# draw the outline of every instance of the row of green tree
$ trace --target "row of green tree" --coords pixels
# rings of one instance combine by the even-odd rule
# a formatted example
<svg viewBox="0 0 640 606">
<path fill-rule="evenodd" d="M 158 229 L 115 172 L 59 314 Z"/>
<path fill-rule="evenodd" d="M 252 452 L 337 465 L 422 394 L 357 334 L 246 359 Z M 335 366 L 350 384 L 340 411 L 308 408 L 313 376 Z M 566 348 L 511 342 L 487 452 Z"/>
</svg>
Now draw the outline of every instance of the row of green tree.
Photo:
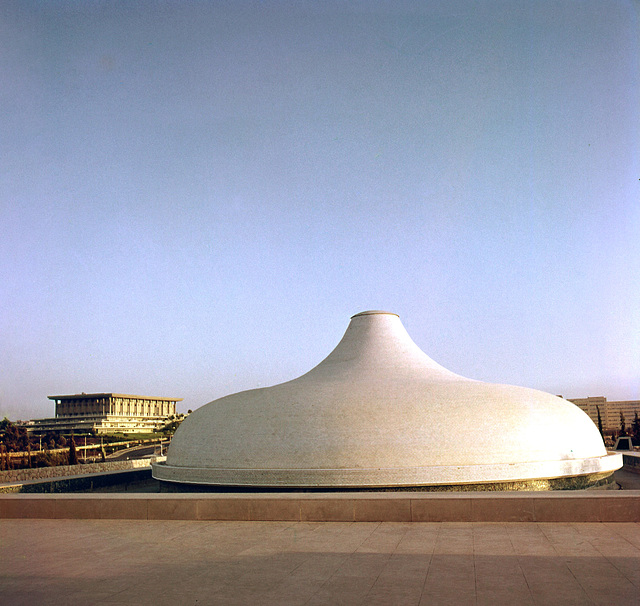
<svg viewBox="0 0 640 606">
<path fill-rule="evenodd" d="M 78 464 L 78 455 L 75 441 L 73 436 L 67 437 L 51 432 L 41 436 L 30 436 L 25 428 L 16 425 L 5 417 L 0 423 L 0 471 L 18 468 L 45 467 L 61 465 L 68 465 Z M 24 452 L 22 459 L 9 456 L 13 452 Z"/>
<path fill-rule="evenodd" d="M 622 411 L 620 411 L 620 429 L 615 432 L 613 437 L 617 437 L 630 436 L 635 446 L 640 446 L 640 419 L 637 411 L 635 413 L 634 418 L 628 430 L 625 417 Z M 605 436 L 600 409 L 596 405 L 597 417 L 597 426 L 604 439 Z"/>
<path fill-rule="evenodd" d="M 5 417 L 0 423 L 0 471 L 11 469 L 54 466 L 63 465 L 73 465 L 79 463 L 75 438 L 73 434 L 67 436 L 54 432 L 49 432 L 43 435 L 34 436 L 29 434 L 25 427 L 17 425 Z M 126 435 L 119 435 L 97 436 L 93 431 L 91 435 L 83 436 L 86 444 L 104 445 L 100 450 L 100 454 L 103 461 L 107 453 L 117 450 L 121 447 L 120 442 L 128 440 Z M 184 413 L 169 417 L 165 426 L 153 433 L 158 436 L 171 437 L 184 418 Z M 21 457 L 10 457 L 11 452 L 19 452 L 26 453 Z"/>
</svg>

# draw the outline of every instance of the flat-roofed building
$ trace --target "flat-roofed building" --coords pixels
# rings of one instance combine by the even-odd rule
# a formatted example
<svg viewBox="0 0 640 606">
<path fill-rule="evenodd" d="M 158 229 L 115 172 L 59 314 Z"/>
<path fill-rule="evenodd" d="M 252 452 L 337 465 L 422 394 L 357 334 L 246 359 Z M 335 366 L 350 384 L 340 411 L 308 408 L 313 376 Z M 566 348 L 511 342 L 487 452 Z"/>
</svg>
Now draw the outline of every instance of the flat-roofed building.
<svg viewBox="0 0 640 606">
<path fill-rule="evenodd" d="M 87 432 L 94 431 L 99 434 L 116 433 L 148 433 L 165 425 L 169 418 L 176 415 L 176 405 L 182 398 L 153 397 L 113 393 L 96 393 L 90 394 L 83 393 L 71 395 L 53 395 L 47 397 L 55 402 L 55 418 L 35 419 L 29 426 L 29 431 L 40 432 L 52 431 L 63 432 Z"/>
<path fill-rule="evenodd" d="M 606 397 L 602 396 L 575 399 L 567 399 L 586 412 L 597 426 L 598 409 L 599 410 L 604 431 L 616 431 L 620 429 L 621 425 L 621 412 L 624 417 L 627 430 L 628 430 L 636 415 L 640 416 L 640 400 L 622 401 L 607 401 Z"/>
</svg>

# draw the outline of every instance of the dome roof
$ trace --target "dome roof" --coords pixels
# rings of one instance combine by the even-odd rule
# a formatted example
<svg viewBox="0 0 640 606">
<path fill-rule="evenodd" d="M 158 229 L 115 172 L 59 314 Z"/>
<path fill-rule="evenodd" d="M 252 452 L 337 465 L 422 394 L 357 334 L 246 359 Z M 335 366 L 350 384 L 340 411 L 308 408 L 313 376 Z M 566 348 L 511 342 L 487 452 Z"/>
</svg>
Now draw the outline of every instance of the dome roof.
<svg viewBox="0 0 640 606">
<path fill-rule="evenodd" d="M 588 416 L 572 403 L 541 391 L 508 385 L 491 384 L 462 377 L 440 366 L 415 345 L 396 314 L 382 311 L 367 311 L 354 315 L 340 343 L 320 364 L 299 378 L 275 386 L 241 392 L 215 400 L 192 413 L 176 431 L 165 464 L 154 465 L 153 477 L 168 481 L 219 485 L 317 487 L 381 487 L 491 483 L 608 473 L 621 466 L 621 456 L 607 454 L 598 430 Z"/>
</svg>

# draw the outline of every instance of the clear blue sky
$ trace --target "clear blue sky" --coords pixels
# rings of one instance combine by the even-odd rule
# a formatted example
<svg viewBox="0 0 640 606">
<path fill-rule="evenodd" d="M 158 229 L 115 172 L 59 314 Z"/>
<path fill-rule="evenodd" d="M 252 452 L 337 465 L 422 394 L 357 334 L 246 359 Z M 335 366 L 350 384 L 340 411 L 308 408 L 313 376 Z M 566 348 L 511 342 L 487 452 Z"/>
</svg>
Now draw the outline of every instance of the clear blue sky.
<svg viewBox="0 0 640 606">
<path fill-rule="evenodd" d="M 463 375 L 487 381 L 524 385 L 572 397 L 604 395 L 611 399 L 640 398 L 640 4 L 626 1 L 447 2 L 39 2 L 5 0 L 0 6 L 0 418 L 50 417 L 54 410 L 46 395 L 101 391 L 182 397 L 184 412 L 225 394 L 295 378 L 322 360 L 339 341 L 352 314 L 369 308 L 397 312 L 416 343 L 437 362 Z"/>
</svg>

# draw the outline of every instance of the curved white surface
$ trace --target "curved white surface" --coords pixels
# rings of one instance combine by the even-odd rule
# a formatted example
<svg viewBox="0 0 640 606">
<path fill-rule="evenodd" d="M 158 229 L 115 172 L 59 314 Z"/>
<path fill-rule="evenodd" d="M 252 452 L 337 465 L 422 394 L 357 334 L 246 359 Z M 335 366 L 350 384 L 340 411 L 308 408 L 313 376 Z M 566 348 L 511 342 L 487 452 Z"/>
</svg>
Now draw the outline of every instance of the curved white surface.
<svg viewBox="0 0 640 606">
<path fill-rule="evenodd" d="M 613 471 L 623 465 L 621 456 L 607 454 L 596 426 L 577 406 L 553 395 L 522 387 L 490 384 L 461 377 L 438 365 L 414 344 L 396 315 L 386 312 L 364 312 L 354 316 L 341 342 L 326 359 L 302 377 L 276 386 L 242 392 L 213 401 L 192 413 L 175 433 L 165 464 L 153 466 L 154 478 L 178 482 L 254 486 L 379 487 L 500 482 L 575 476 Z"/>
</svg>

